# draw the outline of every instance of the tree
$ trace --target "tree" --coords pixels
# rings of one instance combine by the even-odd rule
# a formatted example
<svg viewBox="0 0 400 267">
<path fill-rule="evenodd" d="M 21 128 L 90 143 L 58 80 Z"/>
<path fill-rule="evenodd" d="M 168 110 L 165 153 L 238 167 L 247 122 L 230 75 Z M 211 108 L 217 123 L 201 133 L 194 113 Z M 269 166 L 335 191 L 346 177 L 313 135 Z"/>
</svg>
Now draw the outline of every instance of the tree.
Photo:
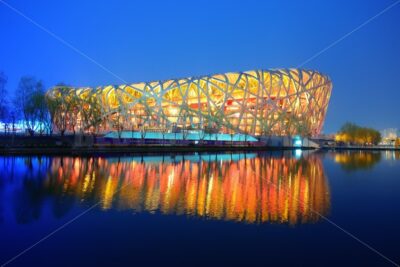
<svg viewBox="0 0 400 267">
<path fill-rule="evenodd" d="M 181 109 L 185 108 L 182 113 L 182 110 L 181 113 L 181 128 L 182 136 L 183 140 L 186 140 L 189 134 L 189 132 L 191 128 L 189 118 L 190 118 L 188 112 L 187 105 L 183 105 L 185 106 Z M 189 127 L 188 125 L 189 123 Z"/>
<path fill-rule="evenodd" d="M 400 137 L 397 137 L 395 141 L 395 146 L 396 148 L 400 147 Z"/>
<path fill-rule="evenodd" d="M 38 81 L 33 77 L 29 76 L 25 76 L 20 79 L 17 91 L 15 95 L 14 103 L 17 110 L 21 112 L 26 128 L 31 136 L 36 131 L 40 124 L 40 110 L 42 103 L 42 96 L 44 96 L 44 91 L 43 84 L 40 80 Z"/>
<path fill-rule="evenodd" d="M 124 129 L 124 127 L 126 123 L 126 119 L 123 113 L 123 109 L 119 106 L 118 106 L 113 114 L 110 115 L 109 120 L 111 121 L 113 129 L 115 129 L 117 132 L 119 140 L 123 139 L 122 138 L 122 133 Z"/>
<path fill-rule="evenodd" d="M 32 98 L 31 98 L 37 113 L 36 118 L 37 116 L 38 127 L 37 127 L 40 134 L 42 134 L 46 131 L 49 133 L 53 132 L 52 131 L 52 126 L 51 128 L 52 123 L 50 113 L 48 108 L 45 94 L 43 90 L 38 90 L 33 93 Z"/>
<path fill-rule="evenodd" d="M 144 144 L 146 135 L 148 128 L 144 125 L 142 124 L 140 127 L 140 133 L 141 139 L 141 143 Z"/>
<path fill-rule="evenodd" d="M 66 116 L 67 114 L 67 129 L 72 130 L 74 137 L 76 133 L 76 127 L 78 123 L 78 119 L 80 114 L 81 104 L 81 100 L 78 95 L 76 95 L 73 89 L 71 89 L 68 101 Z"/>
<path fill-rule="evenodd" d="M 56 89 L 54 89 L 51 93 L 46 95 L 46 100 L 50 115 L 52 121 L 54 125 L 58 130 L 63 137 L 67 129 L 68 121 L 68 113 L 70 112 L 69 107 L 70 107 L 70 103 L 69 99 L 71 94 L 71 88 L 67 86 L 62 83 L 58 84 Z"/>
<path fill-rule="evenodd" d="M 163 140 L 163 145 L 165 145 L 165 137 L 169 130 L 171 126 L 170 125 L 170 121 L 166 118 L 164 116 L 165 124 L 164 122 L 165 126 L 161 128 L 161 132 Z"/>
<path fill-rule="evenodd" d="M 201 128 L 198 129 L 199 137 L 199 143 L 202 144 L 204 143 L 204 138 L 205 140 L 206 133 L 205 129 Z"/>
<path fill-rule="evenodd" d="M 72 131 L 75 136 L 77 123 L 81 115 L 82 107 L 82 103 L 81 99 L 73 88 L 62 83 L 59 83 L 56 87 L 47 94 L 46 95 L 46 101 L 50 117 L 52 122 L 56 129 L 60 132 L 61 136 L 64 136 L 66 131 Z"/>
<path fill-rule="evenodd" d="M 355 144 L 362 145 L 378 144 L 381 140 L 381 136 L 380 132 L 372 128 L 358 126 L 357 124 L 347 122 L 342 126 L 340 130 L 336 136 L 336 140 L 339 141 Z"/>
<path fill-rule="evenodd" d="M 48 130 L 50 134 L 50 136 L 53 132 L 53 131 L 54 126 L 58 127 L 56 118 L 59 107 L 59 101 L 51 97 L 47 94 L 45 96 L 46 105 L 47 105 L 50 123 Z M 63 136 L 63 133 L 62 134 Z"/>
<path fill-rule="evenodd" d="M 100 101 L 99 100 L 96 95 L 89 94 L 86 99 L 82 101 L 81 106 L 81 116 L 82 128 L 84 131 L 88 131 L 92 133 L 94 135 L 98 132 L 99 128 L 103 121 L 103 115 Z"/>
<path fill-rule="evenodd" d="M 6 134 L 6 130 L 7 128 L 9 115 L 8 104 L 8 96 L 6 88 L 7 80 L 7 78 L 3 72 L 0 72 L 0 121 L 3 122 L 4 126 L 4 131 Z"/>
<path fill-rule="evenodd" d="M 372 135 L 371 139 L 371 143 L 375 144 L 379 144 L 377 143 L 381 142 L 382 138 L 381 133 L 378 131 L 374 129 L 370 129 L 371 137 Z"/>
</svg>

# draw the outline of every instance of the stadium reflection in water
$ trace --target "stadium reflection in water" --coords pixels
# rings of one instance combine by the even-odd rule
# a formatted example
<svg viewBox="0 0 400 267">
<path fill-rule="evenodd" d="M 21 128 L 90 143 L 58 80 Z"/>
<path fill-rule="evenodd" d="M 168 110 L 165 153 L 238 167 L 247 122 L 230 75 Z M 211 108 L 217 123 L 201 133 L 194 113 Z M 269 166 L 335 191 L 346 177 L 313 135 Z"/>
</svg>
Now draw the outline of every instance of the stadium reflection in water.
<svg viewBox="0 0 400 267">
<path fill-rule="evenodd" d="M 320 219 L 318 214 L 326 214 L 330 206 L 329 188 L 320 158 L 313 155 L 304 156 L 298 160 L 294 157 L 250 154 L 215 154 L 213 155 L 147 156 L 108 158 L 88 158 L 54 157 L 49 162 L 47 178 L 42 182 L 46 195 L 61 195 L 91 204 L 101 201 L 101 209 L 107 209 L 143 211 L 192 216 L 249 223 L 263 223 L 268 222 L 292 224 L 314 222 Z"/>
</svg>

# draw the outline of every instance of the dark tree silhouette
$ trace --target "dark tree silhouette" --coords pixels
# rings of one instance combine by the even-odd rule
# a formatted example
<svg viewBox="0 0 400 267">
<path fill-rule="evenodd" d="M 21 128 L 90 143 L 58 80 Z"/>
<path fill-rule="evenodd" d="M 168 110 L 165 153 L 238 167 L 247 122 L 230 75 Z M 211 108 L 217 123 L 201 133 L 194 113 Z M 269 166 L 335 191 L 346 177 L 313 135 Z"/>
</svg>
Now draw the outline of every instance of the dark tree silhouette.
<svg viewBox="0 0 400 267">
<path fill-rule="evenodd" d="M 22 118 L 24 121 L 25 126 L 30 135 L 34 134 L 36 130 L 40 130 L 41 121 L 41 117 L 45 113 L 41 112 L 46 108 L 44 94 L 44 87 L 42 81 L 38 80 L 31 76 L 23 76 L 20 80 L 17 90 L 15 94 L 14 103 L 17 110 L 22 114 Z"/>
<path fill-rule="evenodd" d="M 7 125 L 8 125 L 9 109 L 8 96 L 6 88 L 7 80 L 7 76 L 2 72 L 0 72 L 0 121 L 4 123 L 4 130 L 6 133 Z"/>
</svg>

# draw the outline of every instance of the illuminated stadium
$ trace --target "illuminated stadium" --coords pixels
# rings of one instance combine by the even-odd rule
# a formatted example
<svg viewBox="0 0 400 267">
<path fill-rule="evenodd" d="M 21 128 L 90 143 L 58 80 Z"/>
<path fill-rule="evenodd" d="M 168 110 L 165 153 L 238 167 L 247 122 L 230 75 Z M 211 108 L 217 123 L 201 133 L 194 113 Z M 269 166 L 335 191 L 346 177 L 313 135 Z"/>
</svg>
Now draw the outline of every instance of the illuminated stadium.
<svg viewBox="0 0 400 267">
<path fill-rule="evenodd" d="M 45 181 L 42 183 L 49 200 L 76 199 L 81 203 L 90 206 L 94 203 L 102 203 L 98 206 L 104 211 L 112 209 L 154 213 L 183 215 L 193 217 L 249 223 L 264 223 L 293 224 L 315 223 L 322 219 L 322 215 L 328 215 L 330 208 L 330 189 L 321 159 L 314 154 L 305 154 L 301 160 L 291 157 L 281 157 L 277 155 L 263 155 L 252 153 L 214 154 L 159 155 L 147 156 L 139 155 L 125 158 L 113 157 L 102 158 L 54 157 L 51 162 L 51 166 Z M 62 193 L 62 197 L 56 195 Z"/>
<path fill-rule="evenodd" d="M 210 135 L 235 135 L 238 140 L 249 137 L 255 138 L 259 136 L 292 136 L 298 134 L 304 136 L 315 136 L 321 132 L 332 89 L 332 83 L 328 77 L 315 71 L 296 69 L 278 69 L 274 70 L 260 70 L 229 73 L 169 80 L 137 83 L 125 85 L 92 88 L 88 87 L 77 88 L 62 86 L 57 86 L 48 92 L 47 97 L 55 106 L 53 119 L 58 130 L 67 132 L 78 131 L 97 133 L 107 133 L 112 136 L 139 138 L 145 133 L 155 137 L 159 134 L 168 135 L 180 135 L 180 138 L 200 138 L 201 133 Z"/>
</svg>

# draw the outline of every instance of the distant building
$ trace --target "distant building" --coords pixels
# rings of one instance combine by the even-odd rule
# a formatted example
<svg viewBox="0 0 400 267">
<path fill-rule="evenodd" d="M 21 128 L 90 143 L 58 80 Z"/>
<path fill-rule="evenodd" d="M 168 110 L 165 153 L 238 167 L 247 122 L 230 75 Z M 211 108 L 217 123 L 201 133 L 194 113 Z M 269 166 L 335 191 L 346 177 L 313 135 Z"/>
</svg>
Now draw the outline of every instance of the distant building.
<svg viewBox="0 0 400 267">
<path fill-rule="evenodd" d="M 397 128 L 388 128 L 381 131 L 382 142 L 381 143 L 385 145 L 394 145 L 396 140 L 399 136 L 399 132 Z"/>
</svg>

